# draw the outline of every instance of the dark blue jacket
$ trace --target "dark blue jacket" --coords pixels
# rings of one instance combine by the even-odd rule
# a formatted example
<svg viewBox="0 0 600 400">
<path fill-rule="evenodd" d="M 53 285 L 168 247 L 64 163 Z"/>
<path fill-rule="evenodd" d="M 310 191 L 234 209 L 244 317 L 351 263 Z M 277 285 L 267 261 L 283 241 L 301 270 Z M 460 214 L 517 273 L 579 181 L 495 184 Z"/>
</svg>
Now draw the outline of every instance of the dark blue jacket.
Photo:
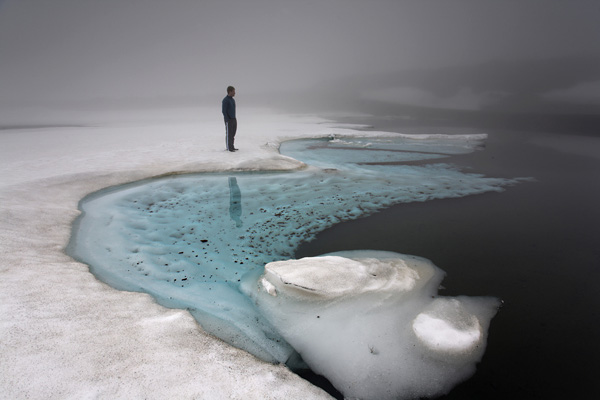
<svg viewBox="0 0 600 400">
<path fill-rule="evenodd" d="M 236 117 L 236 105 L 235 101 L 232 96 L 227 95 L 222 101 L 222 111 L 224 118 L 225 122 L 229 121 L 231 119 L 235 119 Z"/>
</svg>

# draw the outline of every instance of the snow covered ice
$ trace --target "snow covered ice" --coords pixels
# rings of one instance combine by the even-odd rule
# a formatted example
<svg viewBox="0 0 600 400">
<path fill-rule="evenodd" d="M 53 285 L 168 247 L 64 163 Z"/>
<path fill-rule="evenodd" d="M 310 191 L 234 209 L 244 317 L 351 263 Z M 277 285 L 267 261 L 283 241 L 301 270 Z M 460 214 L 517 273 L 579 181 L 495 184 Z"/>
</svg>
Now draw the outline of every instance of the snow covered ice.
<svg viewBox="0 0 600 400">
<path fill-rule="evenodd" d="M 472 374 L 484 351 L 489 323 L 500 303 L 495 298 L 455 298 L 437 297 L 437 291 L 444 273 L 429 261 L 418 257 L 378 251 L 349 251 L 305 259 L 273 262 L 268 264 L 256 287 L 248 293 L 255 298 L 257 305 L 313 370 L 325 376 L 348 398 L 375 399 L 407 399 L 436 396 L 446 393 L 456 384 Z"/>
<path fill-rule="evenodd" d="M 302 326 L 307 321 L 303 318 L 294 321 L 284 318 L 286 306 L 278 308 L 257 306 L 253 289 L 266 264 L 292 258 L 299 244 L 335 223 L 360 217 L 396 203 L 461 196 L 498 190 L 517 181 L 463 173 L 446 164 L 405 165 L 406 161 L 436 159 L 477 150 L 485 140 L 485 135 L 415 137 L 379 132 L 370 133 L 370 137 L 358 137 L 368 133 L 332 127 L 325 138 L 288 142 L 284 147 L 285 153 L 316 165 L 293 172 L 250 173 L 237 172 L 174 176 L 110 188 L 91 195 L 80 204 L 84 213 L 77 223 L 69 253 L 90 265 L 93 274 L 118 289 L 148 292 L 167 307 L 188 309 L 208 332 L 267 361 L 287 363 L 294 369 L 303 365 L 296 353 L 314 370 L 329 378 L 343 394 L 368 398 L 382 398 L 383 394 L 365 381 L 369 376 L 355 369 L 342 374 L 339 365 L 353 365 L 360 370 L 374 361 L 380 370 L 374 382 L 393 397 L 402 395 L 407 398 L 443 393 L 472 372 L 485 347 L 485 337 L 494 302 L 484 301 L 486 312 L 466 311 L 466 301 L 431 299 L 439 283 L 440 271 L 431 283 L 415 270 L 382 268 L 376 281 L 359 266 L 332 274 L 341 264 L 328 257 L 311 261 L 311 266 L 327 263 L 327 294 L 339 296 L 333 303 L 349 301 L 355 305 L 342 311 L 334 308 L 323 310 L 324 315 L 356 313 L 355 324 L 368 328 L 363 334 L 394 338 L 393 344 L 372 344 L 353 328 L 345 329 L 336 315 L 329 329 L 329 337 L 348 336 L 347 343 L 362 341 L 358 349 L 387 353 L 375 359 L 356 357 L 355 347 L 349 345 L 327 353 L 318 342 L 319 333 L 306 333 L 300 346 L 295 336 L 289 337 L 290 327 Z M 395 298 L 382 306 L 386 312 L 371 314 L 373 296 Z M 303 283 L 313 272 L 300 272 L 287 283 L 302 288 L 311 286 Z M 428 374 L 438 375 L 437 385 L 417 382 Z M 261 279 L 266 292 L 277 291 L 277 285 L 271 280 Z M 414 330 L 395 335 L 396 326 L 411 326 Z M 421 373 L 415 365 L 422 356 L 434 360 L 420 366 Z M 418 345 L 407 359 L 405 347 Z M 443 328 L 435 335 L 431 327 Z M 383 325 L 395 321 L 395 328 Z M 440 375 L 442 370 L 454 372 Z"/>
</svg>

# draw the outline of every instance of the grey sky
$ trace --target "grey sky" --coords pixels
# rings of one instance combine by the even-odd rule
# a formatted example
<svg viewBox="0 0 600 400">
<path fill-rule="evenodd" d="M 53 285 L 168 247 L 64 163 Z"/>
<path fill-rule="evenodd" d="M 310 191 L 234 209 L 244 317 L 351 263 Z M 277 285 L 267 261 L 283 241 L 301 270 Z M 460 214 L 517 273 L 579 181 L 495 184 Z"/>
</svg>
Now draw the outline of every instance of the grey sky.
<svg viewBox="0 0 600 400">
<path fill-rule="evenodd" d="M 522 60 L 585 54 L 600 55 L 600 2 L 596 0 L 361 0 L 218 0 L 214 1 L 174 0 L 0 0 L 0 101 L 156 97 L 170 96 L 199 97 L 222 94 L 227 84 L 235 84 L 239 95 L 268 92 L 278 89 L 298 90 L 328 82 L 333 79 L 415 69 L 440 69 L 450 66 L 468 66 L 496 60 Z"/>
</svg>

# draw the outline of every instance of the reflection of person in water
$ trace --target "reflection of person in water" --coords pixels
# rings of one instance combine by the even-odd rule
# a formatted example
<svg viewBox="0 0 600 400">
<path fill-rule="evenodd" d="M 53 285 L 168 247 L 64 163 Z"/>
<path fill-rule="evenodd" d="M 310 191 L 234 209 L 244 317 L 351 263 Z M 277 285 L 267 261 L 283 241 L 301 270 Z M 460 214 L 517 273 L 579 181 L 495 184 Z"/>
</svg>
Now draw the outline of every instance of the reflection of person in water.
<svg viewBox="0 0 600 400">
<path fill-rule="evenodd" d="M 235 177 L 229 177 L 230 200 L 230 204 L 229 211 L 231 219 L 236 222 L 236 227 L 241 227 L 242 225 L 241 214 L 242 216 L 241 192 Z"/>
</svg>

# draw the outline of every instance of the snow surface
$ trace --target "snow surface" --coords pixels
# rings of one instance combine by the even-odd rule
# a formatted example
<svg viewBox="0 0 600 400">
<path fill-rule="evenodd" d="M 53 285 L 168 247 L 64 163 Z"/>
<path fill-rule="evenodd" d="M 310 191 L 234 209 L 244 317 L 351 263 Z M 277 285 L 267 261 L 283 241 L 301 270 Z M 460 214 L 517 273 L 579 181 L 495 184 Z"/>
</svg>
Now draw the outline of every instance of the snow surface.
<svg viewBox="0 0 600 400">
<path fill-rule="evenodd" d="M 239 115 L 240 125 L 236 145 L 241 151 L 234 153 L 225 152 L 223 125 L 218 108 L 214 109 L 161 110 L 84 116 L 78 113 L 76 125 L 45 127 L 43 119 L 33 127 L 0 129 L 0 186 L 1 302 L 0 386 L 9 398 L 46 397 L 243 398 L 328 398 L 327 394 L 294 375 L 286 367 L 262 361 L 207 334 L 186 311 L 168 309 L 158 305 L 148 294 L 118 291 L 97 280 L 86 265 L 75 261 L 65 254 L 73 222 L 80 213 L 77 208 L 81 198 L 100 189 L 152 177 L 185 173 L 225 171 L 227 196 L 232 196 L 230 174 L 235 172 L 243 194 L 245 189 L 238 173 L 250 171 L 281 171 L 305 168 L 305 164 L 290 157 L 280 155 L 277 150 L 282 140 L 315 137 L 355 137 L 367 135 L 314 117 L 276 115 L 266 110 L 245 110 Z M 232 223 L 245 225 L 244 216 L 228 198 L 225 205 Z M 510 181 L 493 179 L 486 190 L 498 190 Z M 417 192 L 422 201 L 432 197 L 431 191 Z M 339 216 L 329 221 L 312 221 L 317 224 L 332 224 L 339 220 Z M 343 211 L 351 216 L 362 212 L 358 208 Z M 456 193 L 468 194 L 470 188 L 467 184 Z M 372 132 L 371 136 L 386 136 L 380 132 Z M 279 244 L 290 246 L 286 237 Z M 474 176 L 483 183 L 486 178 Z"/>
</svg>

